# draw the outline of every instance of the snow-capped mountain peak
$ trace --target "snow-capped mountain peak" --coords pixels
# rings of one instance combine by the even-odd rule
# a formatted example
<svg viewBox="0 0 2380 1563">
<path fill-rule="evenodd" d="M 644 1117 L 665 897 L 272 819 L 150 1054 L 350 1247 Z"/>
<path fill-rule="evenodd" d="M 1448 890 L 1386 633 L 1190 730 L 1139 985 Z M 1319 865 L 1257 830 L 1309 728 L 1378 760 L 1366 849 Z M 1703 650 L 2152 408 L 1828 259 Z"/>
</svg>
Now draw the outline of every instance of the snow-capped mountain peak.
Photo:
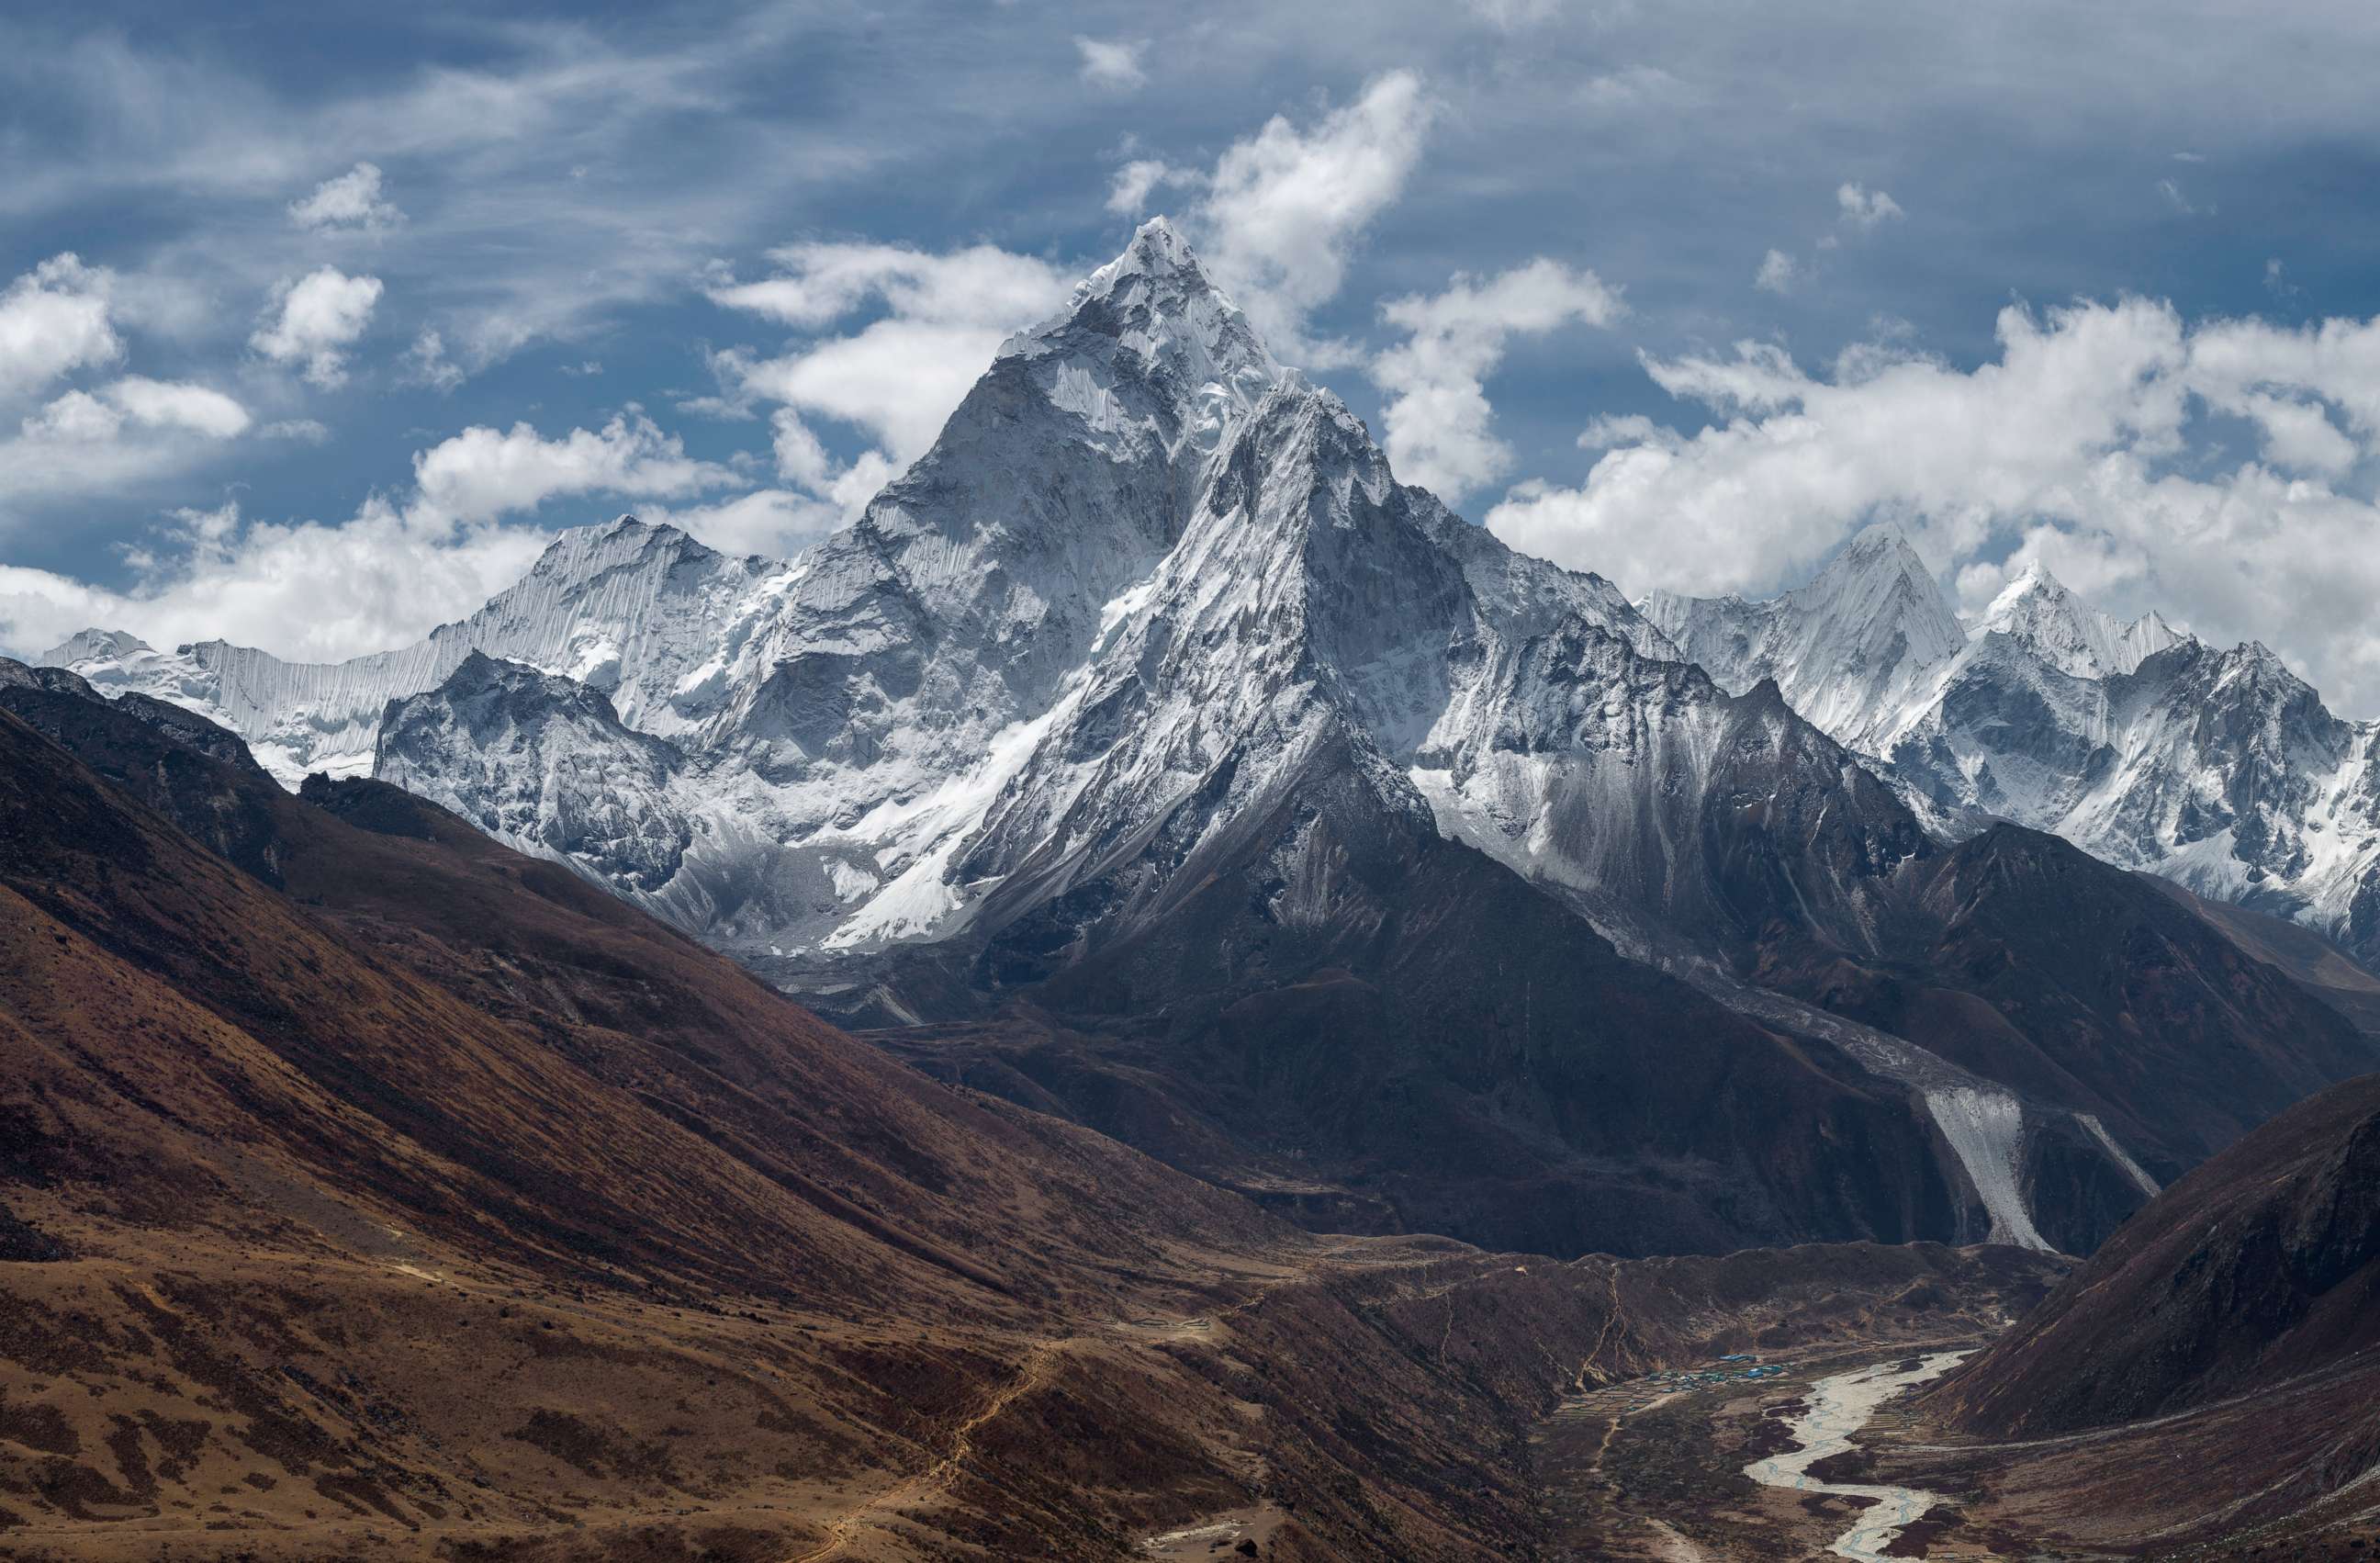
<svg viewBox="0 0 2380 1563">
<path fill-rule="evenodd" d="M 1096 299 L 1115 300 L 1136 282 L 1148 287 L 1141 299 L 1158 314 L 1180 317 L 1188 313 L 1184 301 L 1197 295 L 1220 293 L 1191 248 L 1167 218 L 1160 214 L 1142 223 L 1119 256 L 1093 271 L 1075 285 L 1066 313 L 1077 312 L 1087 302 Z"/>
<path fill-rule="evenodd" d="M 1924 666 L 1953 656 L 1966 639 L 1932 574 L 1900 526 L 1886 521 L 1864 529 L 1809 585 L 1786 593 L 1786 601 L 1817 627 L 1816 642 L 1885 655 L 1898 641 L 1905 657 Z"/>
<path fill-rule="evenodd" d="M 39 665 L 67 667 L 79 663 L 124 662 L 140 653 L 153 653 L 149 644 L 126 631 L 103 629 L 95 627 L 79 630 L 62 643 L 40 654 Z"/>
<path fill-rule="evenodd" d="M 681 757 L 672 745 L 625 727 L 605 695 L 583 683 L 472 651 L 434 692 L 391 702 L 379 736 L 374 774 L 439 801 L 493 836 L 527 851 L 571 863 L 632 893 L 658 890 L 676 875 L 692 836 L 686 817 L 670 798 L 670 778 Z M 430 763 L 417 771 L 418 755 Z"/>
<path fill-rule="evenodd" d="M 2325 709 L 2318 694 L 2259 641 L 2220 651 L 2175 629 L 2155 612 L 2127 622 L 2095 609 L 2034 560 L 2007 583 L 1960 645 L 1938 593 L 1912 616 L 1924 573 L 1899 559 L 1906 544 L 1870 528 L 1809 585 L 1764 603 L 1655 597 L 1647 612 L 1725 687 L 1741 690 L 1773 673 L 1796 709 L 1881 768 L 1921 810 L 1949 828 L 1999 817 L 2056 833 L 2109 861 L 2173 877 L 2202 893 L 2296 916 L 2375 958 L 2380 941 L 2380 726 L 2343 723 Z M 1915 673 L 1878 677 L 1876 662 L 1905 643 Z"/>
<path fill-rule="evenodd" d="M 1658 591 L 1645 598 L 1644 612 L 1690 659 L 1702 665 L 1722 687 L 1744 693 L 1764 678 L 1773 678 L 1794 709 L 1830 733 L 1865 733 L 1879 714 L 1897 709 L 1927 671 L 1948 662 L 1965 645 L 1966 635 L 1927 567 L 1899 527 L 1886 521 L 1870 526 L 1851 540 L 1809 583 L 1776 597 L 1750 603 L 1735 596 L 1702 600 Z"/>
<path fill-rule="evenodd" d="M 2145 659 L 2180 642 L 2182 638 L 2154 612 L 2128 623 L 2091 608 L 2055 578 L 2039 560 L 2034 560 L 2001 591 L 1978 621 L 1978 633 L 2005 633 L 2025 643 L 2052 666 L 2074 678 L 2095 678 L 2134 672 Z"/>
<path fill-rule="evenodd" d="M 293 788 L 311 771 L 354 775 L 370 770 L 379 723 L 388 702 L 437 687 L 474 651 L 572 678 L 604 692 L 629 724 L 670 739 L 714 718 L 718 690 L 699 675 L 702 666 L 735 655 L 798 567 L 717 554 L 677 529 L 624 517 L 559 533 L 524 577 L 466 619 L 440 627 L 414 644 L 335 664 L 300 664 L 217 639 L 155 653 L 128 635 L 87 631 L 43 656 L 44 664 L 69 667 L 111 694 L 129 688 L 182 705 L 244 735 L 265 769 Z"/>
<path fill-rule="evenodd" d="M 39 665 L 67 669 L 110 698 L 131 690 L 179 705 L 211 720 L 241 730 L 219 702 L 220 679 L 196 654 L 201 648 L 186 646 L 162 653 L 128 632 L 92 628 L 79 631 L 39 656 Z M 271 768 L 268 747 L 249 735 L 258 761 Z"/>
<path fill-rule="evenodd" d="M 559 855 L 747 958 L 951 937 L 994 895 L 1019 909 L 1042 888 L 1106 874 L 1110 851 L 1141 851 L 1160 800 L 1219 829 L 1255 800 L 1289 750 L 1346 758 L 1390 813 L 1426 805 L 1439 829 L 1581 894 L 1690 904 L 1697 869 L 1639 849 L 1689 838 L 1723 755 L 1747 794 L 1794 775 L 1810 820 L 1838 830 L 1848 811 L 1822 806 L 1853 770 L 1796 719 L 1873 758 L 1937 819 L 1987 810 L 2058 831 L 2106 856 L 2330 920 L 2380 899 L 2371 847 L 2380 738 L 2341 723 L 2260 647 L 2216 655 L 2150 616 L 2127 625 L 2095 611 L 2040 569 L 2010 584 L 1970 639 L 1910 538 L 1888 523 L 1852 538 L 1808 584 L 1763 602 L 1652 594 L 1639 613 L 1607 582 L 1519 555 L 1394 477 L 1371 435 L 1340 401 L 1278 363 L 1171 224 L 1155 220 L 1078 287 L 1065 311 L 1007 342 L 927 451 L 847 528 L 792 561 L 731 557 L 630 517 L 563 533 L 514 587 L 414 645 L 334 665 L 304 665 L 215 641 L 159 653 L 121 634 L 87 632 L 50 653 L 106 690 L 142 689 L 238 730 L 280 778 L 384 764 L 518 843 Z M 1862 805 L 1877 835 L 1843 861 L 1895 861 L 1904 825 Z M 493 698 L 474 653 L 527 669 Z M 380 744 L 390 702 L 406 702 L 404 743 Z"/>
<path fill-rule="evenodd" d="M 522 849 L 562 861 L 783 984 L 854 1016 L 960 1018 L 1025 991 L 1135 1018 L 1215 1014 L 1254 985 L 1349 1009 L 1370 1037 L 1388 1015 L 1440 1015 L 1441 995 L 1496 990 L 1457 1044 L 1573 1081 L 1597 1100 L 1636 1021 L 1683 998 L 1607 949 L 1609 936 L 1798 1033 L 1804 1021 L 1742 985 L 1754 961 L 1890 958 L 1942 853 L 1908 806 L 1808 717 L 1846 731 L 1933 693 L 1973 649 L 1915 548 L 1888 525 L 1853 538 L 1810 584 L 1766 603 L 1656 597 L 1649 620 L 1604 580 L 1520 554 L 1395 477 L 1381 447 L 1342 400 L 1279 365 L 1172 226 L 1156 221 L 1083 284 L 1064 311 L 1006 342 L 923 454 L 849 525 L 790 561 L 731 557 L 633 517 L 563 533 L 512 588 L 411 646 L 323 667 L 210 641 L 164 656 L 102 634 L 61 649 L 216 715 L 282 776 L 362 764 Z M 2190 796 L 2192 842 L 2259 838 L 2264 861 L 2301 849 L 2259 775 L 2252 798 Z M 2338 735 L 2245 721 L 2214 735 L 2271 769 Z M 1584 990 L 1556 1005 L 1539 979 L 1583 957 L 1619 976 L 1617 1025 Z M 1937 1081 L 1906 1047 L 1847 1038 L 1835 1068 Z M 1301 972 L 1375 971 L 1411 949 L 1408 987 L 1355 980 L 1308 995 Z M 2014 698 L 1943 739 L 1950 773 L 1977 752 L 1969 731 L 2014 732 Z M 2010 633 L 1979 637 L 2058 683 Z M 1965 1165 L 2012 1166 L 2003 1143 Z M 2180 721 L 2159 729 L 2215 752 Z M 2231 683 L 2262 687 L 2252 657 Z"/>
<path fill-rule="evenodd" d="M 1220 443 L 1227 426 L 1246 415 L 1284 373 L 1237 307 L 1215 284 L 1178 232 L 1161 216 L 1141 226 L 1123 252 L 1078 285 L 1067 307 L 1055 317 L 1006 341 L 999 358 L 1050 361 L 1047 393 L 1055 404 L 1076 413 L 1095 431 L 1116 430 L 1135 417 L 1154 422 L 1166 447 L 1178 452 L 1185 443 L 1209 452 Z M 1159 392 L 1165 407 L 1149 409 L 1141 397 L 1117 392 L 1120 378 Z"/>
<path fill-rule="evenodd" d="M 1531 841 L 1585 843 L 1584 772 L 1558 753 L 1591 741 L 1596 788 L 1626 789 L 1640 756 L 1678 778 L 1709 764 L 1714 690 L 1608 582 L 1517 554 L 1394 477 L 1378 443 L 1340 399 L 1280 365 L 1170 224 L 1152 221 L 1078 288 L 1066 311 L 1007 342 L 927 452 L 845 528 L 791 562 L 730 558 L 633 517 L 563 533 L 514 587 L 416 645 L 332 667 L 305 667 L 232 646 L 191 647 L 195 701 L 251 739 L 278 775 L 376 766 L 528 849 L 551 852 L 751 959 L 953 936 L 994 893 L 1021 907 L 1038 885 L 1093 872 L 1172 799 L 1219 830 L 1293 782 L 1295 753 L 1355 766 L 1377 805 L 1428 832 L 1436 812 L 1527 858 Z M 1604 843 L 1564 861 L 1575 885 L 1640 877 Z M 1408 770 L 1444 775 L 1443 796 L 1425 802 Z M 1884 577 L 1923 570 L 1885 547 Z"/>
</svg>

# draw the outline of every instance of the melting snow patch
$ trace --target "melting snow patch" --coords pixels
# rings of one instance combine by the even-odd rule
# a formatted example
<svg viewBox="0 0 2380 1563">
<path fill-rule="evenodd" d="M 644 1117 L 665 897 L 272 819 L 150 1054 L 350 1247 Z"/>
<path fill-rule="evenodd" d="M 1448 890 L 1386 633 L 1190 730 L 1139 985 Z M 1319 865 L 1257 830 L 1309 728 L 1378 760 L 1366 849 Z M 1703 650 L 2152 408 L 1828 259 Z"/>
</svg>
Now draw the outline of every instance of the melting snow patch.
<svg viewBox="0 0 2380 1563">
<path fill-rule="evenodd" d="M 826 872 L 838 899 L 847 903 L 876 889 L 880 882 L 876 875 L 851 863 L 841 861 L 832 861 L 826 866 Z"/>
<path fill-rule="evenodd" d="M 1151 576 L 1101 606 L 1098 641 L 1102 644 L 1116 629 L 1145 609 L 1156 592 L 1156 578 Z"/>
<path fill-rule="evenodd" d="M 940 923 L 961 905 L 961 897 L 944 879 L 951 861 L 965 837 L 965 832 L 953 830 L 929 853 L 920 858 L 825 940 L 823 948 L 843 949 L 921 937 L 932 933 Z"/>
</svg>

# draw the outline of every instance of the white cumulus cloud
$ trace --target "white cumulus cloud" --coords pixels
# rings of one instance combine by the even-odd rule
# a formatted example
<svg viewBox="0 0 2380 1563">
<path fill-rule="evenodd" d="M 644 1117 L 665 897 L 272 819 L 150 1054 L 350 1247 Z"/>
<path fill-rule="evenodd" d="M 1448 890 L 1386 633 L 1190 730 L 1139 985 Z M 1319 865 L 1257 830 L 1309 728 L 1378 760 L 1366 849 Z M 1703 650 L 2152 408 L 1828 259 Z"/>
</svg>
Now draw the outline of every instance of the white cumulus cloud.
<svg viewBox="0 0 2380 1563">
<path fill-rule="evenodd" d="M 475 608 L 522 574 L 550 539 L 529 527 L 449 527 L 377 501 L 346 522 L 247 522 L 234 504 L 211 511 L 176 511 L 156 547 L 136 550 L 129 559 L 137 577 L 125 590 L 103 589 L 51 571 L 0 564 L 0 648 L 29 657 L 87 627 L 124 629 L 159 647 L 221 636 L 296 660 L 336 660 L 407 642 Z"/>
<path fill-rule="evenodd" d="M 688 507 L 642 506 L 638 515 L 649 522 L 673 524 L 723 552 L 787 557 L 847 523 L 892 473 L 873 452 L 838 471 L 820 494 L 785 487 L 763 487 L 711 504 Z"/>
<path fill-rule="evenodd" d="M 84 498 L 126 491 L 207 459 L 210 453 L 249 428 L 251 416 L 237 399 L 197 383 L 163 381 L 127 375 L 91 390 L 67 389 L 21 418 L 15 436 L 0 440 L 0 501 L 34 501 L 69 495 Z"/>
<path fill-rule="evenodd" d="M 185 382 L 164 382 L 141 376 L 127 376 L 103 387 L 95 397 L 74 391 L 44 409 L 42 419 L 49 419 L 63 404 L 73 402 L 103 409 L 119 422 L 126 420 L 152 428 L 183 430 L 218 439 L 236 437 L 249 427 L 251 417 L 237 399 L 205 385 Z M 88 425 L 92 421 L 89 412 L 79 409 L 70 417 Z M 111 437 L 116 431 L 111 426 L 102 437 Z"/>
<path fill-rule="evenodd" d="M 1125 217 L 1137 217 L 1148 207 L 1149 197 L 1160 187 L 1172 185 L 1193 185 L 1203 183 L 1204 176 L 1194 170 L 1177 168 L 1160 159 L 1135 159 L 1123 164 L 1113 176 L 1105 206 L 1110 213 Z"/>
<path fill-rule="evenodd" d="M 448 357 L 443 335 L 435 329 L 423 328 L 399 360 L 399 379 L 402 384 L 429 387 L 443 393 L 452 391 L 462 384 L 467 376 L 463 368 Z"/>
<path fill-rule="evenodd" d="M 705 401 L 709 410 L 739 412 L 750 397 L 779 404 L 800 416 L 824 417 L 856 426 L 876 442 L 885 460 L 903 464 L 923 452 L 1008 335 L 1048 315 L 1063 304 L 1073 287 L 1072 270 L 984 244 L 939 254 L 892 245 L 811 242 L 773 250 L 778 275 L 747 284 L 722 279 L 709 290 L 713 301 L 810 333 L 783 355 L 768 359 L 728 351 L 711 360 L 731 394 Z M 878 317 L 847 335 L 823 335 L 823 330 L 870 309 Z"/>
<path fill-rule="evenodd" d="M 362 335 L 384 289 L 379 278 L 368 275 L 350 276 L 329 264 L 300 278 L 283 281 L 276 288 L 265 321 L 249 339 L 252 347 L 269 360 L 301 368 L 308 382 L 330 389 L 345 382 L 346 352 Z"/>
<path fill-rule="evenodd" d="M 1840 223 L 1861 232 L 1872 231 L 1883 223 L 1904 218 L 1905 212 L 1890 195 L 1881 190 L 1870 190 L 1858 182 L 1845 182 L 1839 187 L 1837 194 Z"/>
<path fill-rule="evenodd" d="M 825 326 L 869 302 L 880 302 L 901 318 L 945 323 L 977 323 L 994 318 L 1023 324 L 1062 302 L 1072 284 L 1064 273 L 1038 259 L 981 245 L 939 254 L 890 244 L 809 242 L 779 248 L 770 253 L 781 275 L 747 285 L 723 280 L 709 289 L 712 301 L 798 327 Z"/>
<path fill-rule="evenodd" d="M 88 626 L 126 629 L 158 646 L 220 635 L 294 659 L 331 661 L 407 642 L 474 609 L 520 576 L 552 538 L 546 528 L 515 520 L 551 500 L 592 497 L 695 502 L 686 511 L 654 510 L 728 546 L 796 545 L 834 520 L 833 505 L 772 491 L 702 504 L 707 493 L 747 485 L 730 468 L 687 457 L 681 443 L 633 409 L 596 430 L 577 428 L 548 440 L 525 422 L 505 430 L 473 425 L 414 456 L 415 491 L 392 497 L 374 495 L 346 521 L 249 519 L 234 503 L 210 510 L 175 509 L 147 541 L 125 552 L 134 580 L 124 589 L 101 588 L 53 571 L 0 565 L 0 649 L 30 655 Z M 58 421 L 104 433 L 103 423 L 165 420 L 191 429 L 223 417 L 187 387 L 124 381 L 83 403 L 59 397 Z M 276 431 L 292 438 L 310 437 L 303 423 Z"/>
<path fill-rule="evenodd" d="M 1277 115 L 1254 135 L 1229 147 L 1216 164 L 1191 224 L 1203 258 L 1278 354 L 1316 363 L 1344 360 L 1346 354 L 1305 340 L 1307 314 L 1339 291 L 1353 247 L 1371 222 L 1398 199 L 1419 159 L 1437 106 L 1416 73 L 1399 69 L 1375 79 L 1356 99 L 1304 128 Z"/>
<path fill-rule="evenodd" d="M 535 509 L 551 498 L 601 494 L 633 497 L 682 497 L 721 487 L 742 486 L 743 480 L 727 467 L 686 457 L 681 439 L 665 433 L 641 413 L 614 416 L 601 430 L 573 429 L 558 439 L 545 440 L 528 422 L 516 422 L 509 431 L 476 424 L 414 456 L 413 468 L 422 513 L 473 523 Z"/>
<path fill-rule="evenodd" d="M 87 266 L 68 251 L 53 257 L 16 278 L 0 295 L 0 400 L 34 392 L 74 369 L 113 362 L 125 349 L 110 322 L 108 299 L 112 279 L 105 270 Z"/>
<path fill-rule="evenodd" d="M 1790 293 L 1800 283 L 1803 270 L 1791 254 L 1772 247 L 1767 250 L 1755 273 L 1754 285 L 1758 289 L 1782 295 Z"/>
<path fill-rule="evenodd" d="M 1619 296 L 1592 273 L 1540 257 L 1487 281 L 1458 275 L 1441 294 L 1398 299 L 1383 306 L 1384 318 L 1405 334 L 1402 341 L 1372 360 L 1370 375 L 1389 394 L 1383 411 L 1385 447 L 1400 480 L 1430 488 L 1450 504 L 1509 470 L 1512 451 L 1491 430 L 1492 413 L 1483 385 L 1514 336 L 1543 334 L 1571 324 L 1607 325 L 1623 311 Z"/>
<path fill-rule="evenodd" d="M 289 204 L 290 218 L 297 226 L 313 232 L 347 230 L 376 231 L 403 221 L 403 212 L 383 197 L 382 169 L 368 162 L 358 162 L 346 173 L 322 182 L 310 196 Z"/>
</svg>

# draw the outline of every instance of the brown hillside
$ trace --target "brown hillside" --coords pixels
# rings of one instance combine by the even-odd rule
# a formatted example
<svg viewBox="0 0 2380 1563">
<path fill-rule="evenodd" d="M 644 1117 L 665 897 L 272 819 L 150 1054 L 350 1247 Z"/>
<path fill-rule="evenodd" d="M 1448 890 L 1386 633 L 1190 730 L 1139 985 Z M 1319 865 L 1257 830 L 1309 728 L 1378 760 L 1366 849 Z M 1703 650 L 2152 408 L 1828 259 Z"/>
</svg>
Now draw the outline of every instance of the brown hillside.
<svg viewBox="0 0 2380 1563">
<path fill-rule="evenodd" d="M 1888 1301 L 1921 1281 L 1997 1309 L 2038 1283 L 2039 1264 L 2002 1251 L 1818 1249 L 1649 1267 L 1523 1264 L 1435 1240 L 1318 1239 L 1084 1130 L 929 1081 L 833 1032 L 734 968 L 555 867 L 517 857 L 392 788 L 348 783 L 291 800 L 236 757 L 69 689 L 16 685 L 0 714 L 0 1550 L 32 1557 L 1112 1557 L 1152 1531 L 1231 1513 L 1276 1557 L 1473 1558 L 1529 1543 L 1536 1520 L 1516 1439 L 1572 1374 L 1671 1359 L 1744 1330 L 1748 1308 L 1775 1337 L 1909 1328 Z"/>
</svg>

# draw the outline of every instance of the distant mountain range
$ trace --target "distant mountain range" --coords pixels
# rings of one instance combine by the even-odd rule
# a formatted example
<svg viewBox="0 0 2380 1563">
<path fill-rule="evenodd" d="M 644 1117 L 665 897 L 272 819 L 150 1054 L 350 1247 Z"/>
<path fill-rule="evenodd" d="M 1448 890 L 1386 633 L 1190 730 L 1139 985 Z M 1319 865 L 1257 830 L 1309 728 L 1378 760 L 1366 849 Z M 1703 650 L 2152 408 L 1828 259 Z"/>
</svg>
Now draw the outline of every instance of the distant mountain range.
<svg viewBox="0 0 2380 1563">
<path fill-rule="evenodd" d="M 2303 1095 L 2380 1060 L 2327 987 L 2259 957 L 2237 920 L 2268 908 L 2369 946 L 2373 733 L 2333 719 L 2265 653 L 2214 653 L 2154 621 L 2110 625 L 2040 578 L 2019 583 L 1972 637 L 1898 538 L 1864 536 L 1814 586 L 1770 604 L 1628 601 L 1609 582 L 1517 554 L 1395 477 L 1360 420 L 1272 358 L 1174 231 L 1153 222 L 1054 319 L 1010 339 L 926 455 L 847 527 L 793 561 L 732 558 L 632 518 L 565 534 L 517 585 L 415 646 L 333 666 L 301 666 L 215 641 L 165 653 L 91 631 L 49 656 L 103 691 L 186 706 L 238 733 L 281 782 L 370 773 L 648 909 L 931 1072 L 1071 1117 L 1324 1229 L 1425 1230 L 1556 1253 L 1712 1250 L 1816 1238 L 1983 1238 L 2085 1252 L 2159 1186 Z M 2123 871 L 2154 867 L 2249 909 L 2224 919 Z"/>
<path fill-rule="evenodd" d="M 1944 829 L 1963 831 L 1981 816 L 2001 817 L 2059 835 L 2108 861 L 2172 878 L 2201 895 L 2301 921 L 2370 962 L 2380 958 L 2380 724 L 2343 721 L 2261 643 L 2221 650 L 2178 632 L 2154 613 L 2129 624 L 2095 612 L 2034 564 L 2009 584 L 1970 630 L 1961 626 L 1921 560 L 1892 527 L 1864 531 L 1808 586 L 1766 602 L 1650 595 L 1645 613 L 1723 687 L 1742 690 L 1773 678 L 1791 704 L 1873 764 Z"/>
</svg>

